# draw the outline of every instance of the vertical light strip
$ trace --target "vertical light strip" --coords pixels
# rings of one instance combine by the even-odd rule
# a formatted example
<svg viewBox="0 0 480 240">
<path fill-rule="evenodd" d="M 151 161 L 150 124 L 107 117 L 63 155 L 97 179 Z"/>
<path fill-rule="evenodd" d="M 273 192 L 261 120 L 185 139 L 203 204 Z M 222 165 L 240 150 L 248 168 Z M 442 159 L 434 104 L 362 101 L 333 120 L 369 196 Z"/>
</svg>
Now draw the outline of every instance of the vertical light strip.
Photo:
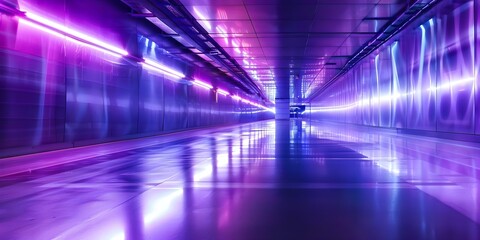
<svg viewBox="0 0 480 240">
<path fill-rule="evenodd" d="M 226 96 L 230 94 L 226 91 L 222 89 L 218 88 L 217 91 L 217 93 L 222 94 L 220 95 Z"/>
</svg>

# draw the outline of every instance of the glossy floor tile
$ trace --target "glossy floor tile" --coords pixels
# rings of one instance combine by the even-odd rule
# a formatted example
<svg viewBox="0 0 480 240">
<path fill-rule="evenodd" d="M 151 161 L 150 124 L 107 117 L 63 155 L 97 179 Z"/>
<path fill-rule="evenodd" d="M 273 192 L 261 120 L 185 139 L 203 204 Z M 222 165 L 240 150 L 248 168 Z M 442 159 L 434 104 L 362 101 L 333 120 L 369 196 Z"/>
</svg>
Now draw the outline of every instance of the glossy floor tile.
<svg viewBox="0 0 480 240">
<path fill-rule="evenodd" d="M 0 179 L 0 236 L 4 239 L 266 239 L 480 239 L 479 168 L 480 144 L 401 134 L 388 130 L 298 120 L 294 121 L 267 121 L 230 127 L 192 131 L 153 138 L 135 140 L 0 160 L 5 166 Z M 20 171 L 29 168 L 29 163 L 35 166 L 32 171 Z M 43 160 L 50 167 L 40 168 Z M 5 169 L 10 169 L 16 174 L 8 175 Z M 63 164 L 54 165 L 56 158 Z"/>
</svg>

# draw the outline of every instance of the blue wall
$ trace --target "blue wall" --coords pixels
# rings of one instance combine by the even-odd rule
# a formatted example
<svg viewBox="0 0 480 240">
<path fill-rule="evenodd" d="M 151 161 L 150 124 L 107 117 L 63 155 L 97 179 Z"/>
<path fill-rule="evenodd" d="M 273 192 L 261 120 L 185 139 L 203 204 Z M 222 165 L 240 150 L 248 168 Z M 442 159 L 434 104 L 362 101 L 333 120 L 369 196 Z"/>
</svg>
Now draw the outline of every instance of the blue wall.
<svg viewBox="0 0 480 240">
<path fill-rule="evenodd" d="M 0 14 L 0 125 L 0 156 L 68 147 L 136 137 L 207 126 L 254 121 L 273 117 L 272 113 L 213 92 L 187 83 L 183 83 L 157 72 L 142 68 L 141 64 L 122 58 L 114 57 L 73 42 L 45 33 L 25 24 L 14 17 Z M 141 29 L 140 25 L 128 13 L 129 9 L 122 6 L 120 1 L 69 0 L 50 3 L 38 0 L 16 1 L 20 9 L 31 11 L 124 48 L 132 54 L 153 59 L 181 72 L 194 74 L 204 80 L 227 89 L 232 86 L 225 83 L 219 76 L 213 75 L 206 70 L 180 60 L 174 55 L 181 50 L 165 46 L 160 42 L 153 42 Z M 92 10 L 103 14 L 91 14 Z"/>
<path fill-rule="evenodd" d="M 396 37 L 363 60 L 329 87 L 312 102 L 312 118 L 381 127 L 470 134 L 480 134 L 480 101 L 478 90 L 477 70 L 480 65 L 476 57 L 478 49 L 478 33 L 479 19 L 474 18 L 480 14 L 479 1 L 443 1 L 419 20 L 411 24 Z"/>
</svg>

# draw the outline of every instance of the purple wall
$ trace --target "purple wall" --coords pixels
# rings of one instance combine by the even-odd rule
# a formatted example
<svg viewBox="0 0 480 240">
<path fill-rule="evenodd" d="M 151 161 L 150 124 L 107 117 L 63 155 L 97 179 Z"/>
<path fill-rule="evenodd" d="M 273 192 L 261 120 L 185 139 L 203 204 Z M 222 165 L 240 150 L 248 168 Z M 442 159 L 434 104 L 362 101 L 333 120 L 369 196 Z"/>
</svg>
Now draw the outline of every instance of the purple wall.
<svg viewBox="0 0 480 240">
<path fill-rule="evenodd" d="M 479 39 L 476 38 L 480 20 L 473 17 L 480 15 L 479 1 L 443 1 L 422 18 L 411 24 L 391 41 L 363 60 L 312 101 L 312 118 L 383 127 L 456 133 L 480 134 L 480 101 L 477 88 L 478 82 L 477 73 L 480 62 L 475 58 Z"/>
<path fill-rule="evenodd" d="M 176 81 L 162 74 L 144 68 L 138 63 L 121 58 L 111 56 L 76 43 L 46 33 L 20 22 L 16 17 L 0 14 L 0 107 L 0 156 L 12 155 L 136 137 L 205 126 L 254 121 L 274 117 L 271 113 L 221 95 L 217 98 L 214 92 Z M 139 28 L 138 19 L 133 19 L 128 13 L 130 9 L 123 7 L 120 1 L 72 0 L 57 1 L 53 4 L 48 4 L 41 0 L 24 0 L 17 3 L 20 9 L 34 12 L 123 48 L 131 53 L 152 59 L 185 73 L 190 72 L 203 72 L 202 79 L 209 82 L 223 82 L 219 78 L 180 60 L 171 54 L 179 49 L 166 48 L 162 42 L 151 42 Z M 103 14 L 91 14 L 93 10 Z"/>
</svg>

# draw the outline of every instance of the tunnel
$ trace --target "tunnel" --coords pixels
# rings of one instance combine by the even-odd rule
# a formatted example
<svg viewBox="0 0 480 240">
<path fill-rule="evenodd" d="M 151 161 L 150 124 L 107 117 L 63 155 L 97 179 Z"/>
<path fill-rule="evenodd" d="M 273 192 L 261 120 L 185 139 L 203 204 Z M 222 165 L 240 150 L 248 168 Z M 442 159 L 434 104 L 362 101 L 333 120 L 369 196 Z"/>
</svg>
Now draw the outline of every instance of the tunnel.
<svg viewBox="0 0 480 240">
<path fill-rule="evenodd" d="M 0 0 L 0 238 L 4 239 L 221 240 L 390 240 L 480 240 L 480 95 L 478 75 L 480 64 L 480 0 L 54 0 Z"/>
</svg>

